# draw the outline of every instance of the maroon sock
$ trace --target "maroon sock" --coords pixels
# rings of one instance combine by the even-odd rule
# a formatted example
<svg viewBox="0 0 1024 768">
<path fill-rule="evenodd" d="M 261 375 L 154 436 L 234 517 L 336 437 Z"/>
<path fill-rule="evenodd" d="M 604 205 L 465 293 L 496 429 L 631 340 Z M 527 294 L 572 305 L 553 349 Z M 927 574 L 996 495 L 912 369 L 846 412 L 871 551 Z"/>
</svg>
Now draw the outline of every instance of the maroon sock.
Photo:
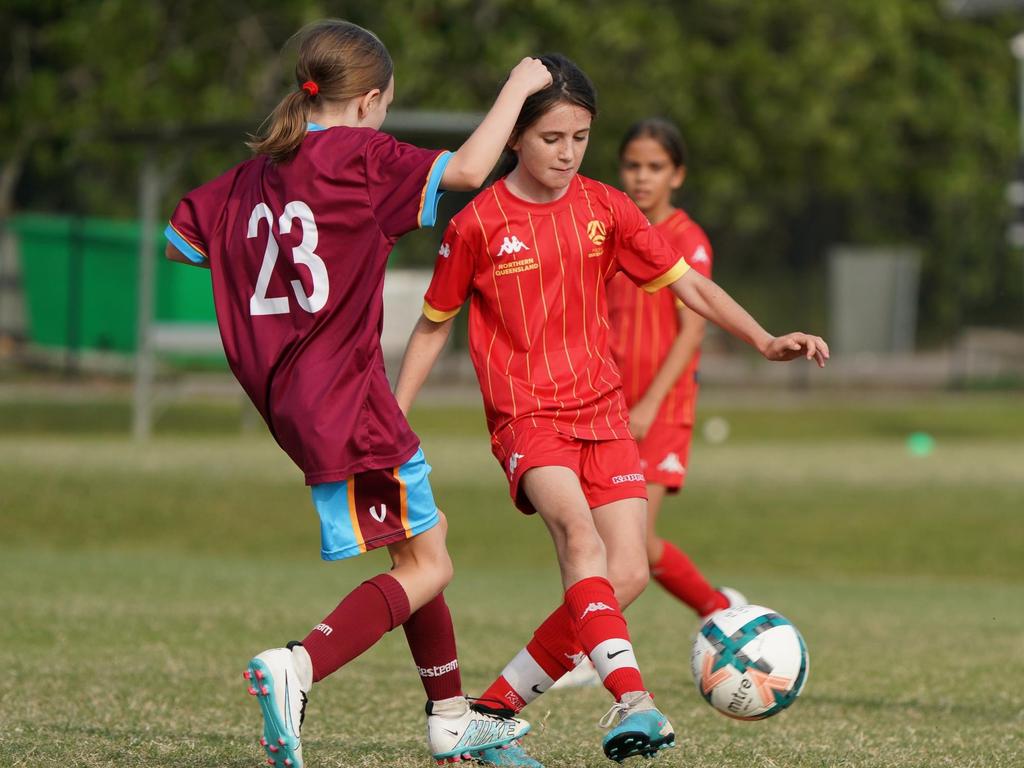
<svg viewBox="0 0 1024 768">
<path fill-rule="evenodd" d="M 718 609 L 728 607 L 728 599 L 710 585 L 688 556 L 666 539 L 664 543 L 663 553 L 658 563 L 652 567 L 651 572 L 654 577 L 666 590 L 693 609 L 700 616 L 704 616 Z"/>
<path fill-rule="evenodd" d="M 331 613 L 306 636 L 302 643 L 311 658 L 314 682 L 320 681 L 374 645 L 384 634 L 408 619 L 410 611 L 408 598 L 400 583 L 389 574 L 379 574 L 350 592 Z"/>
<path fill-rule="evenodd" d="M 442 592 L 410 616 L 403 625 L 409 646 L 428 699 L 434 701 L 455 697 L 463 694 L 454 630 L 449 609 Z"/>
</svg>

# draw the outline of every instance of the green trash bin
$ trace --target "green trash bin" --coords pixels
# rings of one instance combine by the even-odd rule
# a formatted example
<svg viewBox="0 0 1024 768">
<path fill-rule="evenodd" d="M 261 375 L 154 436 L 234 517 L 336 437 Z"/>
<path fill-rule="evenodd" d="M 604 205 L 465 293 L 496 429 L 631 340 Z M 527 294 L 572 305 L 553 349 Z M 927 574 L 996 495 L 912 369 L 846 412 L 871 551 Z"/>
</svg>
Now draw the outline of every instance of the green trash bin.
<svg viewBox="0 0 1024 768">
<path fill-rule="evenodd" d="M 138 222 L 24 213 L 11 220 L 12 228 L 18 239 L 26 307 L 29 340 L 36 345 L 73 351 L 94 350 L 133 354 L 136 344 L 139 227 Z M 160 322 L 216 323 L 208 271 L 172 263 L 162 257 L 165 242 L 161 232 L 155 236 L 150 256 L 157 260 L 155 295 L 155 319 Z"/>
</svg>

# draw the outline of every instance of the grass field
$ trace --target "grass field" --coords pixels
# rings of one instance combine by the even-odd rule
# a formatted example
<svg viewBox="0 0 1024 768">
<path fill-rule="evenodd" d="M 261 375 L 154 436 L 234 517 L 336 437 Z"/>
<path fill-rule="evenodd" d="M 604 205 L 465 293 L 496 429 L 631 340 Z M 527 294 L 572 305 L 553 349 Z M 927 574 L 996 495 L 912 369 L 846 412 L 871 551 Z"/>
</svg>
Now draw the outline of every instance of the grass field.
<svg viewBox="0 0 1024 768">
<path fill-rule="evenodd" d="M 687 667 L 694 617 L 652 586 L 630 611 L 631 627 L 646 678 L 680 735 L 680 747 L 659 757 L 660 766 L 769 768 L 938 766 L 1016 768 L 1024 764 L 1024 413 L 1020 396 L 987 396 L 918 398 L 894 403 L 832 401 L 770 409 L 706 406 L 703 414 L 728 417 L 733 437 L 723 445 L 695 444 L 690 485 L 666 510 L 664 532 L 687 549 L 712 577 L 783 613 L 801 629 L 810 648 L 811 672 L 804 694 L 791 710 L 761 723 L 737 723 L 715 713 L 697 696 Z M 0 401 L 0 669 L 0 766 L 258 766 L 263 756 L 256 742 L 259 717 L 239 674 L 252 653 L 306 634 L 353 584 L 384 566 L 380 555 L 338 565 L 319 562 L 317 521 L 298 472 L 263 432 L 239 435 L 236 406 L 181 406 L 164 413 L 156 439 L 140 447 L 123 436 L 128 406 L 116 397 L 100 401 Z M 423 409 L 414 420 L 434 468 L 434 491 L 449 516 L 456 578 L 447 595 L 457 623 L 466 690 L 479 693 L 561 596 L 552 551 L 540 522 L 513 512 L 474 407 Z M 400 632 L 313 690 L 304 736 L 308 766 L 426 766 L 421 691 Z M 550 693 L 525 711 L 536 731 L 526 744 L 550 768 L 604 765 L 597 721 L 610 703 L 601 689 Z M 927 458 L 908 455 L 903 440 L 914 429 L 934 434 L 937 449 Z"/>
</svg>

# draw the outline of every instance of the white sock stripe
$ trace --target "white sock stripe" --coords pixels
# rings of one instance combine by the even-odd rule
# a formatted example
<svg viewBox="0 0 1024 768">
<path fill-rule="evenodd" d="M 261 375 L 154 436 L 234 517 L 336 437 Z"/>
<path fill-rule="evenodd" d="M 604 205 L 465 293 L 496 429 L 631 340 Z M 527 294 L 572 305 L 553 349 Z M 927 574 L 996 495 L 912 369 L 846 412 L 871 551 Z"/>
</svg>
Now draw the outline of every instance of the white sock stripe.
<svg viewBox="0 0 1024 768">
<path fill-rule="evenodd" d="M 550 687 L 554 682 L 524 647 L 507 665 L 503 670 L 502 675 L 525 702 L 529 703 Z"/>
<path fill-rule="evenodd" d="M 614 638 L 602 642 L 596 646 L 589 655 L 603 682 L 611 672 L 618 669 L 627 668 L 639 669 L 632 645 L 628 640 Z"/>
</svg>

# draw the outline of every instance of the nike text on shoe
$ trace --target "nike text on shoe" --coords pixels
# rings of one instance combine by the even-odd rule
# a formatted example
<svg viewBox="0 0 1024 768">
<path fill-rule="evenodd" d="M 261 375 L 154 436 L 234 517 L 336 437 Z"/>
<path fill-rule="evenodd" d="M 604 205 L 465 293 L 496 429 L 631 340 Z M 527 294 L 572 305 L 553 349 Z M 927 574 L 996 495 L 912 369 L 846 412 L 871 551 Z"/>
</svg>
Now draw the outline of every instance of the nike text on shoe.
<svg viewBox="0 0 1024 768">
<path fill-rule="evenodd" d="M 620 763 L 628 757 L 639 755 L 652 758 L 662 749 L 674 746 L 675 736 L 673 729 L 667 718 L 655 707 L 649 693 L 643 691 L 624 694 L 621 702 L 616 703 L 600 721 L 602 727 L 612 727 L 603 740 L 603 749 L 608 758 Z"/>
<path fill-rule="evenodd" d="M 464 698 L 442 702 L 427 702 L 427 736 L 432 755 L 439 763 L 474 759 L 485 750 L 501 747 L 517 740 L 530 731 L 530 725 L 525 721 L 512 717 L 510 713 L 471 708 Z"/>
<path fill-rule="evenodd" d="M 251 659 L 244 674 L 249 693 L 257 697 L 264 723 L 263 735 L 260 741 L 268 756 L 267 764 L 280 768 L 303 768 L 301 740 L 300 734 L 307 700 L 306 693 L 301 689 L 291 650 L 287 648 L 276 648 L 265 651 Z"/>
<path fill-rule="evenodd" d="M 513 742 L 505 746 L 483 750 L 475 759 L 478 764 L 489 766 L 497 766 L 503 768 L 544 768 L 543 764 L 528 755 L 519 742 Z"/>
</svg>

